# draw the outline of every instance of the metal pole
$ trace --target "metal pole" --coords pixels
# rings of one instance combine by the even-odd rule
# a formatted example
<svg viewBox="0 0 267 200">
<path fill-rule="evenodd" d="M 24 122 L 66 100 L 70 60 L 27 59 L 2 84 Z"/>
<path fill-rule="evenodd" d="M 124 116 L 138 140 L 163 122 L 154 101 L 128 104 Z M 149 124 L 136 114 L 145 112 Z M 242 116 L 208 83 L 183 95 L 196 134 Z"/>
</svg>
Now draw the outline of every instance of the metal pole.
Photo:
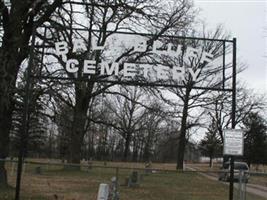
<svg viewBox="0 0 267 200">
<path fill-rule="evenodd" d="M 226 68 L 225 66 L 225 62 L 226 58 L 225 60 L 226 54 L 226 49 L 225 51 L 226 47 L 225 41 L 223 41 L 223 89 L 225 89 L 225 69 L 226 71 L 225 67 Z"/>
<path fill-rule="evenodd" d="M 247 185 L 245 181 L 244 186 L 244 200 L 246 200 L 246 193 L 247 195 L 246 188 Z"/>
<path fill-rule="evenodd" d="M 245 200 L 245 189 L 246 185 L 245 180 L 245 174 L 243 170 L 241 170 L 241 200 Z"/>
<path fill-rule="evenodd" d="M 20 199 L 20 195 L 21 179 L 23 167 L 23 163 L 27 147 L 27 142 L 28 136 L 27 138 L 28 133 L 29 113 L 29 100 L 30 96 L 31 76 L 31 71 L 33 64 L 33 57 L 34 51 L 33 53 L 35 42 L 35 35 L 36 29 L 34 25 L 33 28 L 32 40 L 31 44 L 29 58 L 29 63 L 27 69 L 26 77 L 26 81 L 24 101 L 24 108 L 22 125 L 22 129 L 20 141 L 20 147 L 18 161 L 17 173 L 16 184 L 15 196 L 15 200 L 19 200 Z"/>
<path fill-rule="evenodd" d="M 116 191 L 117 193 L 118 186 L 119 172 L 119 168 L 117 166 L 116 171 Z"/>
<path fill-rule="evenodd" d="M 236 38 L 233 38 L 233 61 L 232 82 L 232 111 L 231 115 L 232 123 L 232 129 L 234 129 L 236 124 L 235 117 L 236 119 Z M 229 193 L 229 200 L 233 200 L 234 178 L 234 156 L 231 156 L 230 167 L 230 176 Z"/>
<path fill-rule="evenodd" d="M 239 194 L 239 199 L 241 200 L 242 192 L 242 188 L 241 190 L 242 184 L 242 174 L 241 170 L 239 170 L 238 179 L 238 184 L 239 182 L 238 186 Z"/>
<path fill-rule="evenodd" d="M 113 200 L 119 200 L 118 185 L 119 187 L 119 169 L 117 166 L 116 171 L 116 181 L 115 185 L 116 183 L 115 188 L 115 195 Z"/>
</svg>

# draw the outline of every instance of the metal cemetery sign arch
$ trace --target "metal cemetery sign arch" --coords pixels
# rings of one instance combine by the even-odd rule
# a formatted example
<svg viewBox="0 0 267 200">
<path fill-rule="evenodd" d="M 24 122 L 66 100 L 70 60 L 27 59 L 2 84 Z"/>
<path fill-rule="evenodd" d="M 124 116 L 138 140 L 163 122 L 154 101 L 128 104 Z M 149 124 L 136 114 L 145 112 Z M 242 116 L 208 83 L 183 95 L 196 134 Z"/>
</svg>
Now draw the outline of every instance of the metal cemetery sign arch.
<svg viewBox="0 0 267 200">
<path fill-rule="evenodd" d="M 79 21 L 74 24 L 71 22 L 63 25 L 58 23 L 50 24 L 45 24 L 38 30 L 36 42 L 41 42 L 37 45 L 33 46 L 42 53 L 41 60 L 42 66 L 46 66 L 47 74 L 34 74 L 35 78 L 41 78 L 110 83 L 116 84 L 180 87 L 184 87 L 190 81 L 194 89 L 206 89 L 222 91 L 232 91 L 229 81 L 232 72 L 229 65 L 226 65 L 226 60 L 233 59 L 226 56 L 226 48 L 233 43 L 233 40 L 213 39 L 206 38 L 188 37 L 172 35 L 162 35 L 162 33 L 156 33 L 152 34 L 148 33 L 129 31 L 122 32 L 111 26 L 109 29 L 97 29 L 92 23 L 94 16 L 98 8 L 112 9 L 116 9 L 119 5 L 103 5 L 70 1 L 65 4 L 70 5 L 77 10 L 82 10 L 84 6 L 86 9 L 91 8 L 90 22 L 86 24 L 83 15 L 76 16 L 75 21 Z M 206 75 L 211 72 L 220 77 L 217 78 Z M 58 71 L 56 73 L 51 70 Z"/>
<path fill-rule="evenodd" d="M 65 77 L 48 70 L 51 75 L 32 75 L 33 78 L 54 79 L 109 83 L 118 84 L 148 86 L 183 87 L 191 81 L 193 88 L 198 89 L 222 91 L 232 91 L 231 87 L 226 87 L 226 83 L 231 76 L 230 65 L 226 66 L 226 45 L 234 42 L 231 40 L 226 40 L 166 35 L 156 35 L 143 33 L 119 32 L 105 31 L 113 36 L 108 38 L 103 45 L 99 46 L 92 40 L 89 45 L 84 39 L 84 35 L 80 38 L 73 38 L 68 41 L 59 39 L 56 41 L 52 41 L 53 45 L 37 45 L 35 48 L 41 49 L 43 61 L 48 60 L 53 60 L 53 66 L 58 61 L 58 66 L 51 67 L 64 73 Z M 211 51 L 207 51 L 204 46 L 205 43 L 218 43 L 215 45 L 220 46 L 222 55 L 214 55 Z M 71 28 L 81 34 L 89 31 L 85 29 Z M 97 60 L 85 54 L 101 54 Z M 212 72 L 220 77 L 208 77 L 207 73 Z M 102 31 L 96 30 L 90 30 L 90 33 L 98 34 Z M 48 27 L 43 26 L 46 35 Z M 158 39 L 154 40 L 155 35 Z M 204 80 L 203 76 L 207 77 Z"/>
<path fill-rule="evenodd" d="M 16 191 L 16 199 L 19 199 L 22 165 L 26 148 L 23 144 L 27 138 L 27 124 L 30 88 L 33 79 L 37 79 L 66 81 L 72 83 L 78 81 L 85 81 L 89 83 L 107 84 L 112 85 L 118 84 L 129 85 L 159 87 L 174 87 L 185 88 L 190 87 L 197 90 L 206 90 L 228 92 L 232 92 L 232 128 L 235 128 L 236 86 L 236 39 L 230 40 L 180 36 L 144 33 L 113 31 L 95 29 L 89 23 L 89 27 L 79 26 L 71 27 L 67 26 L 63 27 L 57 24 L 53 27 L 49 24 L 45 24 L 34 31 L 32 41 L 27 77 L 24 119 L 24 135 L 20 151 L 18 167 Z M 40 56 L 37 58 L 41 60 L 41 66 L 46 73 L 32 73 L 32 69 L 35 62 L 35 52 L 39 52 Z M 93 12 L 98 8 L 111 6 L 74 2 L 67 2 L 76 7 L 82 6 L 91 7 Z M 231 183 L 229 199 L 233 200 L 233 183 Z M 109 36 L 103 41 L 100 39 L 103 34 Z M 230 49 L 232 53 L 230 56 L 225 53 Z M 231 161 L 233 165 L 233 157 Z"/>
</svg>

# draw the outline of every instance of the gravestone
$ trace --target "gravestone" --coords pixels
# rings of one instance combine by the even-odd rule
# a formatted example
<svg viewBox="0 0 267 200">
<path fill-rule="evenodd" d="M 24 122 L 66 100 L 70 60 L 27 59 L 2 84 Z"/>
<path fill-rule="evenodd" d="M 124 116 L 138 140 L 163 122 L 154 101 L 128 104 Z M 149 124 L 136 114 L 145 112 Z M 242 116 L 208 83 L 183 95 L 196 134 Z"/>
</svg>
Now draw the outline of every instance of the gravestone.
<svg viewBox="0 0 267 200">
<path fill-rule="evenodd" d="M 128 187 L 138 187 L 140 183 L 139 176 L 139 175 L 138 171 L 133 171 L 130 177 L 129 178 L 128 183 Z"/>
<path fill-rule="evenodd" d="M 97 200 L 108 200 L 109 194 L 109 186 L 110 185 L 106 184 L 103 183 L 99 185 L 98 196 L 97 195 Z"/>
<path fill-rule="evenodd" d="M 144 174 L 143 173 L 139 175 L 139 179 L 141 183 L 144 179 Z"/>
<path fill-rule="evenodd" d="M 110 196 L 111 200 L 119 200 L 118 184 L 118 181 L 116 177 L 112 177 L 111 180 Z"/>
<path fill-rule="evenodd" d="M 39 175 L 41 174 L 41 167 L 39 166 L 38 165 L 35 169 L 35 173 Z"/>
<path fill-rule="evenodd" d="M 149 162 L 145 164 L 145 174 L 151 174 L 152 172 L 152 168 L 151 170 L 152 166 L 152 164 L 153 163 Z"/>
<path fill-rule="evenodd" d="M 92 161 L 88 161 L 88 170 L 92 169 L 93 162 Z"/>
</svg>

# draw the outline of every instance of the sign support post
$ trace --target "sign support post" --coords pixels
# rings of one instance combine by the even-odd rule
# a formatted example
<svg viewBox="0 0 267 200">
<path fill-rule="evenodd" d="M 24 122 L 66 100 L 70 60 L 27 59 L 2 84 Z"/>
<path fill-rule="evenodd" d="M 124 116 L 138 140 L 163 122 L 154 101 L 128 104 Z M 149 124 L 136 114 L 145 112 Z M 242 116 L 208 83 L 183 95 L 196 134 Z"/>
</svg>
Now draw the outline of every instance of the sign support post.
<svg viewBox="0 0 267 200">
<path fill-rule="evenodd" d="M 233 61 L 232 83 L 232 117 L 231 115 L 232 121 L 232 129 L 234 129 L 236 124 L 235 117 L 236 119 L 236 114 L 235 116 L 236 110 L 236 38 L 233 38 Z M 234 156 L 231 156 L 230 167 L 230 176 L 229 193 L 229 200 L 233 200 L 233 190 L 234 182 L 233 184 L 234 172 Z"/>
<path fill-rule="evenodd" d="M 235 156 L 242 156 L 244 152 L 244 131 L 240 129 L 228 129 L 224 130 L 224 150 L 223 154 L 229 156 L 230 156 L 231 160 L 230 161 L 230 182 L 229 199 L 232 200 L 233 200 L 233 193 L 234 187 L 233 189 L 234 179 L 234 162 Z"/>
</svg>

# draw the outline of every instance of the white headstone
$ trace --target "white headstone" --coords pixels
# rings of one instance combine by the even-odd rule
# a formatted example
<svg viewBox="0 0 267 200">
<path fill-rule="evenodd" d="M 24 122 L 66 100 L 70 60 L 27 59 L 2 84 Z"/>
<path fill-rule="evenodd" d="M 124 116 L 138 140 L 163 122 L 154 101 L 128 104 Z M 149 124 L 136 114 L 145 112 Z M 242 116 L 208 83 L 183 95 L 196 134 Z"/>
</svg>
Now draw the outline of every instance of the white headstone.
<svg viewBox="0 0 267 200">
<path fill-rule="evenodd" d="M 108 200 L 109 192 L 109 186 L 110 185 L 106 184 L 103 183 L 99 185 L 98 196 L 97 195 L 97 200 Z"/>
</svg>

